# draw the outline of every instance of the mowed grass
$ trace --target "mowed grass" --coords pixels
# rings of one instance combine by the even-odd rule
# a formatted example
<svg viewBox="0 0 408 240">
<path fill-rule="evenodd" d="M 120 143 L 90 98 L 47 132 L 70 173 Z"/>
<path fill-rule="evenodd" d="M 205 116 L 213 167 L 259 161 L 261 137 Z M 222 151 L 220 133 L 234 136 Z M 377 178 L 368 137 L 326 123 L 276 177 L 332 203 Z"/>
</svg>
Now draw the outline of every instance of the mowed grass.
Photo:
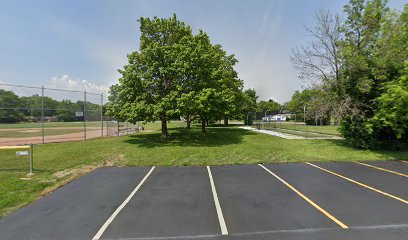
<svg viewBox="0 0 408 240">
<path fill-rule="evenodd" d="M 340 136 L 340 134 L 338 130 L 339 128 L 338 126 L 330 125 L 325 125 L 321 126 L 317 125 L 303 125 L 302 123 L 286 122 L 279 123 L 275 122 L 267 123 L 261 123 L 263 122 L 259 123 L 262 124 L 264 128 L 268 128 L 270 129 L 274 128 L 285 129 L 300 131 L 307 132 L 325 134 L 331 135 Z"/>
<path fill-rule="evenodd" d="M 0 129 L 0 138 L 17 138 L 34 137 L 38 137 L 42 136 L 42 130 L 40 129 L 30 128 L 32 129 L 12 130 L 4 130 Z M 46 136 L 50 136 L 68 134 L 72 133 L 83 132 L 83 128 L 74 128 L 70 127 L 72 128 L 57 129 L 53 128 L 48 128 L 44 129 L 44 133 Z"/>
<path fill-rule="evenodd" d="M 0 123 L 0 129 L 5 129 L 24 128 L 42 128 L 42 123 L 38 122 L 22 122 L 18 123 Z M 78 122 L 45 122 L 44 125 L 45 128 L 56 128 L 83 127 L 84 123 L 80 121 Z M 86 123 L 87 127 L 99 127 L 101 123 L 100 121 L 87 121 Z"/>
<path fill-rule="evenodd" d="M 174 128 L 170 130 L 170 138 L 166 143 L 160 140 L 160 130 L 152 131 L 157 128 L 157 123 L 144 127 L 151 130 L 140 133 L 121 137 L 102 138 L 86 141 L 40 145 L 36 145 L 34 151 L 34 162 L 35 174 L 32 178 L 27 176 L 29 163 L 27 156 L 15 156 L 15 150 L 0 150 L 0 216 L 29 203 L 52 190 L 97 167 L 106 166 L 175 166 L 241 164 L 250 164 L 272 162 L 334 161 L 408 159 L 408 152 L 398 151 L 379 151 L 355 149 L 346 145 L 343 140 L 289 140 L 249 131 L 234 127 L 210 127 L 207 134 L 202 134 L 199 127 L 195 127 L 190 131 L 180 128 Z M 181 125 L 180 121 L 169 125 L 172 127 Z"/>
</svg>

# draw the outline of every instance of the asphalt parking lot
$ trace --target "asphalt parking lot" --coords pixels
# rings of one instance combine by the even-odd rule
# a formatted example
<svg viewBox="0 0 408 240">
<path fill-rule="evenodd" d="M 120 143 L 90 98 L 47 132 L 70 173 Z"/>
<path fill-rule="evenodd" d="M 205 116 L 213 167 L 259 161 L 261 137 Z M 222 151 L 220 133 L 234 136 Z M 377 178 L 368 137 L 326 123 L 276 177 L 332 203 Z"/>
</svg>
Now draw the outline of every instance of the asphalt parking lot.
<svg viewBox="0 0 408 240">
<path fill-rule="evenodd" d="M 396 161 L 380 162 L 320 163 L 302 163 L 197 167 L 130 167 L 100 168 L 39 200 L 5 217 L 0 220 L 0 239 L 192 239 L 360 239 L 408 239 L 408 163 Z"/>
</svg>

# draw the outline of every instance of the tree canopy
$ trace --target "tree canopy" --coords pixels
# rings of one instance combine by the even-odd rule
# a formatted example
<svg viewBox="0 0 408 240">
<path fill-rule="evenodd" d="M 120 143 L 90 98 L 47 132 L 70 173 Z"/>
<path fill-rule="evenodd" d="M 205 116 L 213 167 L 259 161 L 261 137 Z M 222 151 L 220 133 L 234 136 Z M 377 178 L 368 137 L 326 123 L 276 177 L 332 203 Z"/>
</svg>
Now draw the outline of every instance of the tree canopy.
<svg viewBox="0 0 408 240">
<path fill-rule="evenodd" d="M 109 102 L 106 113 L 119 119 L 126 120 L 130 122 L 143 121 L 147 122 L 160 120 L 162 124 L 162 138 L 168 139 L 167 123 L 170 119 L 183 116 L 187 119 L 188 127 L 192 116 L 199 118 L 202 123 L 202 131 L 205 132 L 205 122 L 235 115 L 241 100 L 243 83 L 237 76 L 234 66 L 237 62 L 235 55 L 227 55 L 220 45 L 212 44 L 207 34 L 201 30 L 194 35 L 190 27 L 173 15 L 171 18 L 139 18 L 141 36 L 139 50 L 128 55 L 128 63 L 123 69 L 119 70 L 122 76 L 119 80 L 119 84 L 113 85 L 110 89 Z"/>
<path fill-rule="evenodd" d="M 295 52 L 292 58 L 296 68 L 301 70 L 300 76 L 304 77 L 306 70 L 318 73 L 311 77 L 319 82 L 311 88 L 323 90 L 330 97 L 331 107 L 340 121 L 342 134 L 348 142 L 356 146 L 366 148 L 378 147 L 393 148 L 408 148 L 408 130 L 406 110 L 406 79 L 408 55 L 408 4 L 405 4 L 404 9 L 400 12 L 389 9 L 385 0 L 351 0 L 344 7 L 344 19 L 333 17 L 316 19 L 316 29 L 327 29 L 331 31 L 313 31 L 312 38 L 321 45 L 313 44 L 307 48 L 311 51 Z M 337 71 L 324 71 L 319 73 L 316 68 L 324 69 L 328 66 L 338 66 Z M 320 51 L 327 46 L 332 46 L 332 54 L 328 51 Z M 330 38 L 334 41 L 326 41 Z M 320 48 L 314 46 L 324 46 Z"/>
</svg>

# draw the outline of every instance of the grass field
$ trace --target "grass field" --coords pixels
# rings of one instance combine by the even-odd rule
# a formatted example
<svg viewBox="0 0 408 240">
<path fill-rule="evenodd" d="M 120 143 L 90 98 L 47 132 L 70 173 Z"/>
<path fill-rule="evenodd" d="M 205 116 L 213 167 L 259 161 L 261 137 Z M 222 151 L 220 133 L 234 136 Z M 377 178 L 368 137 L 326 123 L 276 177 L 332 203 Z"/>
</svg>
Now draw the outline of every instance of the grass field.
<svg viewBox="0 0 408 240">
<path fill-rule="evenodd" d="M 38 122 L 22 122 L 18 123 L 0 123 L 0 129 L 5 129 L 24 128 L 42 128 L 42 123 Z M 79 127 L 83 127 L 85 123 L 81 122 L 47 122 L 43 124 L 45 128 L 60 128 L 64 127 L 65 128 L 74 127 L 78 128 Z M 99 121 L 88 121 L 87 120 L 86 125 L 90 127 L 96 127 L 100 126 L 101 122 Z"/>
<path fill-rule="evenodd" d="M 143 166 L 152 165 L 163 166 L 242 164 L 273 162 L 331 161 L 377 160 L 408 159 L 408 152 L 361 150 L 346 146 L 343 140 L 289 140 L 249 131 L 234 127 L 225 128 L 221 127 L 208 128 L 207 135 L 201 134 L 199 126 L 195 127 L 189 132 L 182 128 L 177 128 L 183 123 L 177 122 L 171 122 L 170 138 L 166 143 L 160 140 L 161 131 L 152 131 L 160 127 L 160 123 L 148 124 L 144 128 L 150 130 L 137 134 L 121 137 L 103 138 L 86 141 L 40 145 L 34 147 L 34 162 L 35 176 L 27 177 L 29 163 L 27 156 L 15 156 L 15 150 L 0 150 L 0 216 L 29 203 L 48 192 L 97 167 L 114 165 Z"/>
<path fill-rule="evenodd" d="M 284 133 L 286 134 L 298 136 L 306 138 L 311 138 L 311 139 L 315 138 L 317 139 L 322 138 L 326 138 L 330 139 L 332 137 L 337 137 L 337 135 L 328 134 L 322 133 L 313 132 L 307 131 L 309 132 L 304 131 L 285 128 L 265 128 L 262 130 L 270 130 L 276 132 Z"/>
<path fill-rule="evenodd" d="M 327 134 L 331 135 L 340 136 L 340 134 L 338 131 L 338 126 L 331 125 L 325 126 L 308 125 L 304 125 L 300 123 L 295 124 L 294 122 L 284 122 L 280 123 L 274 122 L 268 123 L 260 122 L 261 125 L 265 128 L 276 128 L 293 130 L 316 133 Z"/>
<path fill-rule="evenodd" d="M 7 131 L 0 129 L 0 138 L 18 138 L 31 137 L 42 136 L 42 132 L 41 129 L 35 128 L 31 128 L 27 130 L 23 128 L 20 130 L 11 130 L 13 131 L 7 130 Z M 76 128 L 70 127 L 72 128 L 62 128 L 64 129 L 56 128 L 46 128 L 43 133 L 47 136 L 59 135 L 72 133 L 83 132 L 83 128 Z"/>
</svg>

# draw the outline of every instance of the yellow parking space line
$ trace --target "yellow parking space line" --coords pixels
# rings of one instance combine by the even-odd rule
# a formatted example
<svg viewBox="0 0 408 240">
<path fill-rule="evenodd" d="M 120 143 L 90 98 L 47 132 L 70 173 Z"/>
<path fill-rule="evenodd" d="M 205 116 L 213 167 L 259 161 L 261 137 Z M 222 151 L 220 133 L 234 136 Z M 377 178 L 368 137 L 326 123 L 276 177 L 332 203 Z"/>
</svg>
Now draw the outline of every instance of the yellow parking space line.
<svg viewBox="0 0 408 240">
<path fill-rule="evenodd" d="M 383 168 L 371 165 L 366 163 L 362 163 L 360 162 L 354 161 L 354 163 L 362 165 L 373 168 L 379 170 L 395 174 L 400 176 L 407 177 L 408 179 L 408 175 L 398 172 Z"/>
<path fill-rule="evenodd" d="M 18 146 L 0 146 L 1 151 L 2 150 L 15 149 L 28 149 L 31 147 L 28 145 L 22 145 Z"/>
<path fill-rule="evenodd" d="M 293 191 L 318 210 L 341 227 L 341 228 L 346 229 L 350 228 L 349 227 L 321 207 L 303 194 L 290 184 L 284 180 L 267 168 L 261 164 L 257 164 L 261 167 L 276 178 Z"/>
<path fill-rule="evenodd" d="M 400 162 L 408 164 L 408 161 L 403 160 L 399 160 Z"/>
<path fill-rule="evenodd" d="M 344 176 L 334 172 L 318 166 L 308 162 L 304 162 L 307 164 L 321 170 L 339 177 L 358 185 L 376 192 L 394 199 L 406 204 L 408 204 L 408 201 L 399 197 L 393 195 L 380 190 L 362 183 Z"/>
</svg>

